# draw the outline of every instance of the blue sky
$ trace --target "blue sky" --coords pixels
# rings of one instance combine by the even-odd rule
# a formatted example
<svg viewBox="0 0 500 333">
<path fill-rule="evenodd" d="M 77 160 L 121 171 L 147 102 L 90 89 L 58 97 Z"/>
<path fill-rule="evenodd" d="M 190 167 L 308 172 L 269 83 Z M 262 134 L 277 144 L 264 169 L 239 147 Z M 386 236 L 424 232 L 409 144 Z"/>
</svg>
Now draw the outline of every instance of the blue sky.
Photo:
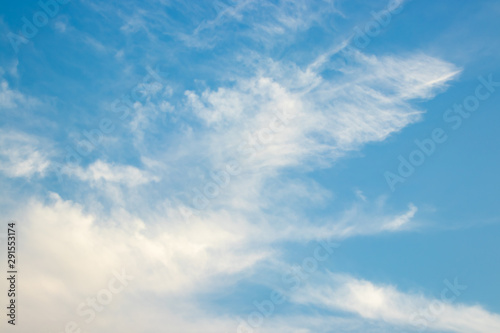
<svg viewBox="0 0 500 333">
<path fill-rule="evenodd" d="M 284 332 L 499 332 L 500 322 L 498 250 L 500 185 L 498 136 L 500 89 L 499 1 L 426 0 L 220 1 L 68 1 L 42 0 L 0 4 L 0 190 L 2 219 L 18 221 L 20 245 L 19 323 L 14 329 L 2 321 L 5 330 L 61 332 Z"/>
</svg>

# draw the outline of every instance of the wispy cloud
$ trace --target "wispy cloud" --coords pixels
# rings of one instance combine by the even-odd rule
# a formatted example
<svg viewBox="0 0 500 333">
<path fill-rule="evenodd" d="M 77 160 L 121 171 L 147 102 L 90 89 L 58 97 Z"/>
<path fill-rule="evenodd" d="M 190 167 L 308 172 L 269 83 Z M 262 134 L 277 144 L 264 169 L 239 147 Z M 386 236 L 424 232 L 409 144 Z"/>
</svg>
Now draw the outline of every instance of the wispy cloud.
<svg viewBox="0 0 500 333">
<path fill-rule="evenodd" d="M 47 140 L 17 131 L 0 129 L 0 171 L 8 177 L 25 177 L 29 178 L 36 175 L 40 176 L 44 176 L 47 170 L 50 165 L 50 161 L 55 152 L 47 147 L 51 144 Z"/>
<path fill-rule="evenodd" d="M 426 327 L 430 329 L 435 330 L 463 333 L 469 332 L 480 333 L 492 333 L 497 331 L 500 326 L 500 316 L 490 312 L 477 305 L 454 304 L 441 298 L 437 299 L 430 298 L 420 294 L 403 293 L 392 286 L 375 284 L 371 282 L 344 275 L 332 274 L 326 274 L 321 284 L 307 286 L 299 291 L 294 297 L 294 301 L 304 304 L 310 304 L 328 309 L 332 311 L 342 311 L 351 312 L 366 319 L 385 322 L 401 329 L 418 329 L 420 323 L 415 320 L 415 314 L 421 312 L 422 309 L 434 308 L 439 309 L 439 314 L 429 319 Z M 457 290 L 453 290 L 453 284 L 450 289 L 444 289 L 447 294 L 446 299 L 456 298 Z"/>
<path fill-rule="evenodd" d="M 17 90 L 10 88 L 8 81 L 1 77 L 0 78 L 0 109 L 5 112 L 6 110 L 13 109 L 20 107 L 30 107 L 38 104 L 38 100 L 35 98 L 27 96 Z M 17 71 L 16 66 L 12 68 L 15 70 L 14 75 Z"/>
</svg>

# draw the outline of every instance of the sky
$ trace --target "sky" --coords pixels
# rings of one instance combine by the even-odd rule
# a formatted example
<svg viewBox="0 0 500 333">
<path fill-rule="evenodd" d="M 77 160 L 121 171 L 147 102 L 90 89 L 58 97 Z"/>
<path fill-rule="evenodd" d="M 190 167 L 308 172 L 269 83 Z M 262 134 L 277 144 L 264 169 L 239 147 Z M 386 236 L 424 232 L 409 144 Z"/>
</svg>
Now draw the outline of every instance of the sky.
<svg viewBox="0 0 500 333">
<path fill-rule="evenodd" d="M 7 274 L 7 224 L 15 222 L 17 267 L 15 326 L 8 322 L 8 279 L 1 279 L 2 332 L 102 333 L 106 332 L 329 333 L 424 332 L 495 333 L 500 331 L 499 247 L 500 225 L 499 127 L 500 77 L 500 2 L 493 0 L 310 0 L 173 1 L 26 0 L 0 3 L 0 241 L 1 269 Z"/>
</svg>

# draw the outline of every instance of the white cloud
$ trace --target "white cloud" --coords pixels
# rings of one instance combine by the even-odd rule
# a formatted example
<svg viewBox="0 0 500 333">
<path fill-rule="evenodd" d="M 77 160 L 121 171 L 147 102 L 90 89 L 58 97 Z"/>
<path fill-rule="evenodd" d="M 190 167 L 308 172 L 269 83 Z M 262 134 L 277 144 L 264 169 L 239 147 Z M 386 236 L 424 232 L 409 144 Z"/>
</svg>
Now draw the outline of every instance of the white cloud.
<svg viewBox="0 0 500 333">
<path fill-rule="evenodd" d="M 369 202 L 355 203 L 337 216 L 333 216 L 316 221 L 300 215 L 299 210 L 293 210 L 281 220 L 278 216 L 274 217 L 274 227 L 267 231 L 267 235 L 274 235 L 277 239 L 301 241 L 306 242 L 310 240 L 331 239 L 335 239 L 340 240 L 353 237 L 365 235 L 372 235 L 387 232 L 398 232 L 415 229 L 418 225 L 413 219 L 417 211 L 417 207 L 410 203 L 407 212 L 387 213 L 388 208 L 382 199 L 378 199 L 374 204 Z"/>
<path fill-rule="evenodd" d="M 59 20 L 55 22 L 54 25 L 55 28 L 58 32 L 63 33 L 65 32 L 67 27 L 67 23 L 62 20 Z"/>
<path fill-rule="evenodd" d="M 349 276 L 333 274 L 329 274 L 324 277 L 323 283 L 306 286 L 293 296 L 293 301 L 302 304 L 310 304 L 336 311 L 345 311 L 354 313 L 365 319 L 380 321 L 403 328 L 414 329 L 425 327 L 432 330 L 442 330 L 460 333 L 495 333 L 500 329 L 500 316 L 489 312 L 477 305 L 466 305 L 438 299 L 433 299 L 417 294 L 409 294 L 401 292 L 391 286 L 373 284 L 368 281 L 356 279 Z M 435 309 L 428 317 L 424 324 L 417 319 L 419 312 Z M 453 291 L 449 289 L 447 298 L 451 298 Z"/>
<path fill-rule="evenodd" d="M 154 326 L 148 321 L 149 313 L 163 314 L 152 321 L 165 326 L 165 317 L 170 317 L 182 332 L 190 332 L 206 321 L 198 310 L 189 302 L 196 293 L 227 287 L 245 270 L 253 267 L 255 263 L 268 257 L 273 251 L 251 247 L 248 236 L 253 234 L 255 230 L 227 215 L 214 214 L 208 219 L 196 219 L 187 224 L 169 215 L 158 215 L 146 223 L 123 210 L 116 210 L 108 217 L 85 212 L 89 208 L 61 199 L 57 194 L 52 194 L 48 203 L 44 204 L 33 199 L 25 205 L 30 208 L 16 213 L 17 219 L 23 221 L 19 235 L 25 245 L 19 248 L 23 263 L 23 291 L 20 301 L 24 315 L 32 319 L 22 323 L 24 331 L 32 331 L 41 326 L 46 330 L 60 331 L 68 320 L 83 321 L 76 313 L 77 306 L 87 298 L 105 287 L 114 270 L 120 271 L 123 267 L 134 279 L 123 293 L 116 295 L 112 305 L 120 312 L 106 311 L 98 314 L 98 318 L 88 330 L 94 332 L 106 332 L 108 322 L 119 324 L 127 321 L 125 313 L 134 313 L 131 324 L 138 332 Z M 224 326 L 228 330 L 229 324 L 215 318 L 216 327 Z M 198 313 L 198 317 L 191 323 L 185 317 Z M 151 304 L 151 299 L 143 295 L 154 295 L 155 304 Z M 148 311 L 138 311 L 142 306 Z M 50 312 L 39 310 L 47 308 Z"/>
<path fill-rule="evenodd" d="M 438 59 L 422 55 L 416 55 L 406 58 L 387 56 L 383 57 L 367 56 L 356 51 L 348 61 L 352 64 L 334 69 L 339 73 L 335 80 L 322 78 L 321 73 L 301 69 L 296 66 L 270 62 L 259 64 L 256 77 L 239 79 L 234 86 L 208 90 L 198 94 L 192 91 L 186 92 L 187 101 L 194 114 L 202 120 L 207 127 L 201 138 L 206 153 L 211 160 L 221 164 L 233 158 L 239 158 L 244 166 L 251 170 L 269 169 L 270 174 L 283 167 L 328 163 L 349 151 L 357 149 L 369 142 L 380 141 L 421 118 L 422 111 L 412 107 L 411 102 L 414 98 L 429 99 L 446 87 L 446 83 L 459 72 L 455 66 Z M 255 154 L 247 153 L 242 157 L 241 151 L 253 150 Z M 248 142 L 248 150 L 239 146 Z"/>
<path fill-rule="evenodd" d="M 116 165 L 107 163 L 100 160 L 98 160 L 85 168 L 79 167 L 75 168 L 67 167 L 63 169 L 65 173 L 76 177 L 81 180 L 89 182 L 93 184 L 101 184 L 105 182 L 120 184 L 131 187 L 145 184 L 151 182 L 158 182 L 159 178 L 147 171 L 141 170 L 135 167 L 127 165 Z"/>
<path fill-rule="evenodd" d="M 11 89 L 9 86 L 8 82 L 4 79 L 0 77 L 0 109 L 8 110 L 17 108 L 21 106 L 29 107 L 34 105 L 38 103 L 38 101 L 32 97 L 28 97 L 23 94 L 17 90 Z"/>
<path fill-rule="evenodd" d="M 45 140 L 35 136 L 20 132 L 0 129 L 0 171 L 9 177 L 31 177 L 35 175 L 39 175 L 43 176 L 50 164 L 51 150 L 49 143 Z"/>
<path fill-rule="evenodd" d="M 22 209 L 14 213 L 18 220 L 23 221 L 19 237 L 25 241 L 20 254 L 24 259 L 22 308 L 23 314 L 33 319 L 23 324 L 23 329 L 29 330 L 40 327 L 57 331 L 69 320 L 74 320 L 85 327 L 80 316 L 76 315 L 76 306 L 105 287 L 114 270 L 124 270 L 135 278 L 123 293 L 115 296 L 110 309 L 99 313 L 96 320 L 88 325 L 88 330 L 94 332 L 106 332 L 109 328 L 109 323 L 134 327 L 136 331 L 143 331 L 147 328 L 165 324 L 166 317 L 170 319 L 179 332 L 194 332 L 211 320 L 216 323 L 210 332 L 220 330 L 232 330 L 237 327 L 234 319 L 208 313 L 196 304 L 196 297 L 205 293 L 215 293 L 231 286 L 258 268 L 259 263 L 280 261 L 274 245 L 279 240 L 307 240 L 313 238 L 330 238 L 333 232 L 312 233 L 303 225 L 296 225 L 296 231 L 286 230 L 286 221 L 272 221 L 277 224 L 270 224 L 262 213 L 256 213 L 259 221 L 255 221 L 253 216 L 236 208 L 232 210 L 210 210 L 201 216 L 194 216 L 187 222 L 168 206 L 156 211 L 148 210 L 147 218 L 141 218 L 123 208 L 111 207 L 109 213 L 104 214 L 88 200 L 84 205 L 62 199 L 55 192 L 43 203 L 35 199 L 29 200 Z M 86 177 L 98 179 L 102 176 L 110 181 L 121 181 L 120 172 L 96 172 L 101 167 L 95 166 L 95 171 L 87 171 Z M 354 236 L 355 232 L 348 234 L 337 234 L 339 238 Z M 134 318 L 134 322 L 128 322 L 128 314 Z M 303 186 L 301 191 L 307 192 L 309 187 Z M 42 306 L 51 312 L 39 311 Z M 137 310 L 144 307 L 147 311 Z"/>
</svg>

